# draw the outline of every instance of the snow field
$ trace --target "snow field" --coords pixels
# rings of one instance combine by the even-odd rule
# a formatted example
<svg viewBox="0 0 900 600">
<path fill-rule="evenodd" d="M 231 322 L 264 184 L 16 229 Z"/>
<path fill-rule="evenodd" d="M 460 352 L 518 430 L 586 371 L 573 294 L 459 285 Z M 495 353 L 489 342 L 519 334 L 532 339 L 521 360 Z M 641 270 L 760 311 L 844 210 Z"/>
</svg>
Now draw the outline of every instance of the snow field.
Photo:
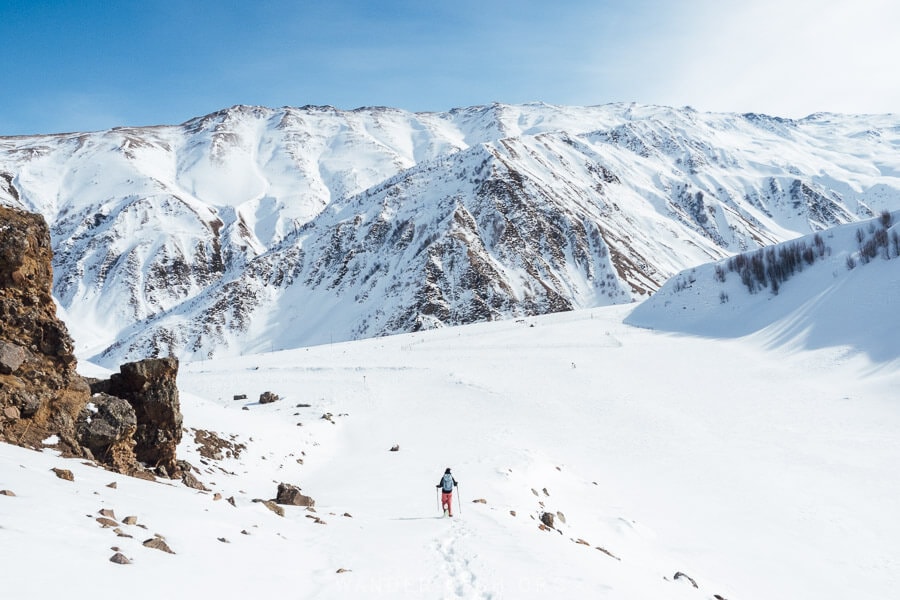
<svg viewBox="0 0 900 600">
<path fill-rule="evenodd" d="M 138 599 L 184 589 L 226 598 L 279 594 L 294 598 L 532 598 L 559 597 L 727 599 L 890 597 L 900 582 L 892 543 L 900 534 L 894 499 L 900 494 L 900 477 L 894 467 L 900 452 L 900 417 L 893 402 L 897 369 L 845 351 L 771 347 L 765 335 L 719 340 L 653 332 L 621 324 L 631 307 L 615 307 L 182 365 L 179 383 L 187 429 L 179 454 L 201 469 L 200 478 L 213 492 L 122 477 L 43 453 L 0 446 L 0 489 L 13 489 L 17 497 L 0 497 L 0 551 L 11 572 L 30 574 L 5 584 L 12 597 L 35 597 L 33 580 L 49 562 L 61 576 L 43 581 L 48 597 L 64 590 L 70 598 L 117 598 L 123 585 Z M 198 456 L 190 428 L 207 429 L 247 446 L 236 459 L 210 460 Z M 294 484 L 316 500 L 315 514 L 293 506 L 280 518 L 252 499 L 273 497 L 280 481 Z M 460 483 L 455 519 L 439 519 L 435 485 L 448 465 Z M 134 514 L 149 530 L 121 527 L 135 538 L 119 538 L 93 521 L 101 507 L 114 508 L 118 518 Z M 153 532 L 164 535 L 175 556 L 140 546 Z M 134 564 L 122 566 L 108 562 L 112 545 L 119 545 Z M 76 482 L 61 481 L 47 470 L 54 465 L 73 469 Z M 554 513 L 557 531 L 538 530 L 540 512 Z M 262 406 L 255 399 L 269 389 L 283 398 Z M 695 579 L 700 588 L 673 576 L 678 570 Z"/>
</svg>

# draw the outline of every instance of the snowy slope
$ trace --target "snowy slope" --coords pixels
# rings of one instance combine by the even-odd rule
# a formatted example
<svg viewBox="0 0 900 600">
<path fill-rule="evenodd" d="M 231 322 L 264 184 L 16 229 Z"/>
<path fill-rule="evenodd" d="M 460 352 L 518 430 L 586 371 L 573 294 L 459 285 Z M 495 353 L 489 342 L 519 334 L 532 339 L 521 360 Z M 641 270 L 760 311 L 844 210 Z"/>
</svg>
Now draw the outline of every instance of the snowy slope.
<svg viewBox="0 0 900 600">
<path fill-rule="evenodd" d="M 677 336 L 621 324 L 630 307 L 609 307 L 288 351 L 183 364 L 179 380 L 187 433 L 180 449 L 211 492 L 123 477 L 53 455 L 0 445 L 0 487 L 16 494 L 0 497 L 0 547 L 5 571 L 4 598 L 76 598 L 153 598 L 173 592 L 227 598 L 285 596 L 295 598 L 523 598 L 572 597 L 767 600 L 774 598 L 891 598 L 900 583 L 895 543 L 900 533 L 895 500 L 900 492 L 896 365 L 838 351 L 770 349 L 766 335 L 727 340 Z M 281 518 L 252 499 L 270 499 L 281 481 L 296 484 L 316 500 L 315 513 L 291 506 Z M 435 483 L 448 465 L 460 483 L 455 519 L 437 519 Z M 245 449 L 219 460 L 198 456 L 194 429 L 210 430 Z M 101 508 L 112 509 L 124 538 L 96 522 Z M 163 536 L 175 555 L 141 546 L 155 534 Z M 268 389 L 284 396 L 280 402 L 260 406 L 254 399 Z M 554 513 L 556 530 L 538 529 L 540 512 Z M 72 469 L 75 482 L 55 478 L 51 466 Z M 133 562 L 129 566 L 110 563 L 114 546 Z M 860 325 L 860 313 L 850 313 L 845 326 Z M 125 516 L 137 516 L 137 525 L 124 525 Z"/>
<path fill-rule="evenodd" d="M 809 236 L 767 249 L 773 256 L 790 246 L 810 248 L 809 260 L 798 261 L 796 272 L 773 290 L 770 276 L 767 285 L 751 292 L 739 273 L 729 270 L 731 259 L 690 269 L 676 275 L 652 297 L 637 307 L 627 320 L 629 324 L 661 330 L 721 338 L 745 336 L 754 333 L 764 337 L 771 346 L 809 349 L 842 348 L 849 353 L 865 353 L 878 363 L 900 360 L 900 322 L 895 313 L 897 299 L 900 295 L 900 215 L 896 212 L 875 219 L 830 229 L 817 236 Z M 880 236 L 884 246 L 873 244 Z"/>
<path fill-rule="evenodd" d="M 515 106 L 496 104 L 437 113 L 412 113 L 383 107 L 342 111 L 330 107 L 270 108 L 235 106 L 180 125 L 0 139 L 0 201 L 43 213 L 52 226 L 55 254 L 55 296 L 72 318 L 83 350 L 108 365 L 154 353 L 202 357 L 349 339 L 485 320 L 626 302 L 642 298 L 684 268 L 900 208 L 900 124 L 896 116 L 815 115 L 796 121 L 758 115 L 706 114 L 689 109 L 619 104 L 593 107 L 561 107 L 539 103 Z"/>
</svg>

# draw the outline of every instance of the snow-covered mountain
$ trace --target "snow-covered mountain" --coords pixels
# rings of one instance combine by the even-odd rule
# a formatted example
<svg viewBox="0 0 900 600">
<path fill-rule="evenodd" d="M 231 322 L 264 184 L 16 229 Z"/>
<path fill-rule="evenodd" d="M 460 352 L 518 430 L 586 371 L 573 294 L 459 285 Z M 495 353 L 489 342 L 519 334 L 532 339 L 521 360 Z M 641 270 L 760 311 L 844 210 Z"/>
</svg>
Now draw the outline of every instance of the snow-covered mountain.
<svg viewBox="0 0 900 600">
<path fill-rule="evenodd" d="M 154 354 L 204 357 L 306 345 L 471 322 L 627 302 L 644 297 L 681 269 L 900 208 L 900 117 L 817 115 L 795 121 L 758 115 L 704 114 L 693 110 L 619 104 L 594 107 L 495 104 L 440 113 L 411 113 L 382 107 L 342 111 L 330 107 L 268 108 L 237 106 L 180 125 L 0 139 L 0 201 L 39 212 L 51 223 L 55 254 L 55 293 L 83 354 L 107 364 Z"/>
</svg>

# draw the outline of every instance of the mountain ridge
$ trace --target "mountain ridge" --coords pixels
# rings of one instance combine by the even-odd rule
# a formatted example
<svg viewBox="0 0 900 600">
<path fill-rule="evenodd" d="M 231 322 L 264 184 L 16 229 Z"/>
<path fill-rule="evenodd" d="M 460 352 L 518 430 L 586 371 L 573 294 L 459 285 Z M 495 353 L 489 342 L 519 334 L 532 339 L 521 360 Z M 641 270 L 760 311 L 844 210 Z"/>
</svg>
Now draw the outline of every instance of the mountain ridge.
<svg viewBox="0 0 900 600">
<path fill-rule="evenodd" d="M 900 117 L 817 114 L 796 121 L 750 113 L 741 115 L 629 104 L 574 107 L 494 104 L 421 114 L 379 106 L 344 111 L 330 107 L 273 108 L 238 105 L 175 125 L 116 128 L 100 132 L 0 138 L 0 202 L 42 213 L 51 225 L 55 259 L 54 295 L 74 323 L 82 354 L 109 365 L 144 356 L 173 354 L 185 358 L 305 345 L 442 326 L 641 300 L 682 269 L 900 208 Z"/>
</svg>

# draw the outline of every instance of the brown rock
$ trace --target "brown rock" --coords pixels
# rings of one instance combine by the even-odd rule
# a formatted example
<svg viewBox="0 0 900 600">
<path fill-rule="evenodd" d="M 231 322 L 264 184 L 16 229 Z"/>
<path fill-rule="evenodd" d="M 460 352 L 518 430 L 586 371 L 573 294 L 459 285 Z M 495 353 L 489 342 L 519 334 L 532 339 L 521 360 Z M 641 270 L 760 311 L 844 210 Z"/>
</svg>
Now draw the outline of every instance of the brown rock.
<svg viewBox="0 0 900 600">
<path fill-rule="evenodd" d="M 315 501 L 310 497 L 302 494 L 300 488 L 286 483 L 280 483 L 278 487 L 277 494 L 275 502 L 279 504 L 310 507 L 315 506 Z"/>
<path fill-rule="evenodd" d="M 163 538 L 157 536 L 144 541 L 143 544 L 144 546 L 162 551 L 168 553 L 175 554 L 167 544 Z"/>
<path fill-rule="evenodd" d="M 18 345 L 0 340 L 0 373 L 8 375 L 15 373 L 26 359 L 28 354 L 25 349 Z"/>
<path fill-rule="evenodd" d="M 138 520 L 136 516 L 127 516 L 123 519 L 123 523 L 127 525 L 136 525 Z"/>
<path fill-rule="evenodd" d="M 183 484 L 188 487 L 194 489 L 202 491 L 211 491 L 191 473 L 184 473 L 182 480 Z"/>
<path fill-rule="evenodd" d="M 280 516 L 284 517 L 284 509 L 280 506 L 274 502 L 270 500 L 254 499 L 253 502 L 261 503 L 265 506 L 270 510 Z"/>
<path fill-rule="evenodd" d="M 0 339 L 0 439 L 32 448 L 40 448 L 42 440 L 54 434 L 60 438 L 59 449 L 67 456 L 84 456 L 75 432 L 77 417 L 89 398 L 89 389 L 83 378 L 77 374 L 72 342 L 64 323 L 56 317 L 56 306 L 51 295 L 53 282 L 52 267 L 52 249 L 49 230 L 42 216 L 0 206 Z"/>
<path fill-rule="evenodd" d="M 74 476 L 71 471 L 66 469 L 52 468 L 51 470 L 55 473 L 58 478 L 63 479 L 69 481 L 74 481 Z"/>
<path fill-rule="evenodd" d="M 106 508 L 99 510 L 99 514 L 105 517 L 115 520 L 117 519 L 112 509 L 104 509 Z"/>
<path fill-rule="evenodd" d="M 95 520 L 104 528 L 111 528 L 118 527 L 119 523 L 116 521 L 106 517 L 99 517 Z"/>
<path fill-rule="evenodd" d="M 121 365 L 119 373 L 113 374 L 108 383 L 104 382 L 109 394 L 128 401 L 135 413 L 136 423 L 134 454 L 139 461 L 161 471 L 172 477 L 181 477 L 181 472 L 177 464 L 176 448 L 181 439 L 183 421 L 176 382 L 178 369 L 178 359 L 170 358 L 147 359 Z"/>
<path fill-rule="evenodd" d="M 10 490 L 6 489 L 3 490 L 0 490 L 0 495 L 12 497 L 16 496 L 17 495 Z"/>
<path fill-rule="evenodd" d="M 113 481 L 105 486 L 112 489 L 116 489 L 117 487 L 117 482 Z"/>
<path fill-rule="evenodd" d="M 471 501 L 474 503 L 478 503 L 485 504 L 487 503 L 486 499 L 482 498 L 478 498 L 480 499 L 475 499 Z"/>
<path fill-rule="evenodd" d="M 281 398 L 276 394 L 270 391 L 266 391 L 260 395 L 259 402 L 260 404 L 264 404 L 276 402 Z"/>
<path fill-rule="evenodd" d="M 400 449 L 399 445 L 395 445 L 390 448 L 391 453 L 392 452 L 396 452 Z"/>
<path fill-rule="evenodd" d="M 590 546 L 590 544 L 586 541 L 583 539 L 580 538 L 576 540 L 576 543 L 582 545 Z"/>
<path fill-rule="evenodd" d="M 114 563 L 119 564 L 131 564 L 131 561 L 129 559 L 119 552 L 116 552 L 109 560 Z"/>
<path fill-rule="evenodd" d="M 135 445 L 134 436 L 137 426 L 136 415 L 134 410 L 127 400 L 104 393 L 96 393 L 91 398 L 92 411 L 88 407 L 79 415 L 77 432 L 82 445 L 91 451 L 93 456 L 116 471 L 127 474 L 133 473 L 138 467 L 133 449 Z"/>
<path fill-rule="evenodd" d="M 351 572 L 351 570 L 350 569 L 340 568 L 336 570 L 337 575 L 338 574 L 341 574 Z"/>
</svg>

